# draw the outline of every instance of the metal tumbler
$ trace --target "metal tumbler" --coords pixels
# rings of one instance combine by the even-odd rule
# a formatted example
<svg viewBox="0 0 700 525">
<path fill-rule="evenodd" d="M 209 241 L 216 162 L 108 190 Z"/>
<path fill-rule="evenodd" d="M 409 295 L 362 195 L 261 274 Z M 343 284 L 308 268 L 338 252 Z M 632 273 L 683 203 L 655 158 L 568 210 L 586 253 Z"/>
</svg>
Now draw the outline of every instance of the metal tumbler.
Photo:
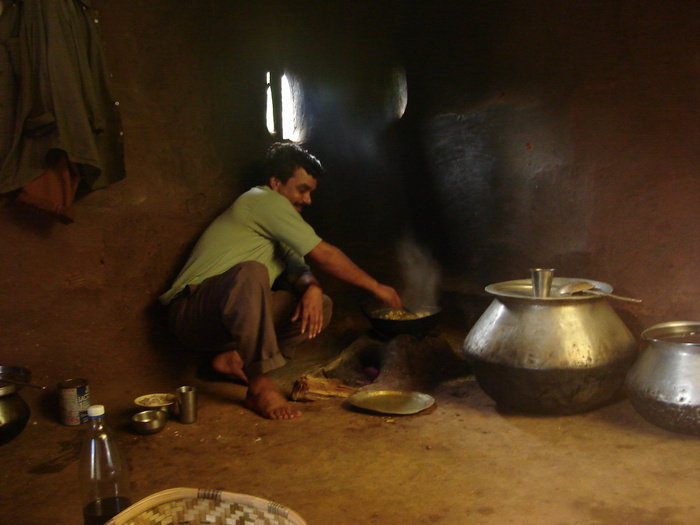
<svg viewBox="0 0 700 525">
<path fill-rule="evenodd" d="M 549 297 L 553 278 L 554 269 L 540 268 L 532 268 L 531 270 L 533 293 L 534 297 Z"/>
<path fill-rule="evenodd" d="M 197 389 L 193 386 L 181 386 L 176 390 L 179 408 L 179 418 L 181 423 L 188 424 L 196 422 L 197 418 Z"/>
</svg>

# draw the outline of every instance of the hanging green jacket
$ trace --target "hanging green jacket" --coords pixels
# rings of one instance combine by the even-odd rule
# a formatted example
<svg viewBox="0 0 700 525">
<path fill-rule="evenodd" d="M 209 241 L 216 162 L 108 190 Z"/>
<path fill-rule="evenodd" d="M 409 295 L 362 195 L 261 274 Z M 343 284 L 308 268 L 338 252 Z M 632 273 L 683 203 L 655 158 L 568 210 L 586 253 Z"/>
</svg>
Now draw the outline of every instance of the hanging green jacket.
<svg viewBox="0 0 700 525">
<path fill-rule="evenodd" d="M 21 187 L 44 174 L 47 155 L 52 148 L 65 151 L 70 161 L 77 164 L 82 179 L 90 189 L 98 189 L 125 177 L 123 142 L 119 105 L 110 94 L 96 11 L 91 9 L 90 0 L 5 0 L 0 22 L 0 193 L 8 192 Z"/>
</svg>

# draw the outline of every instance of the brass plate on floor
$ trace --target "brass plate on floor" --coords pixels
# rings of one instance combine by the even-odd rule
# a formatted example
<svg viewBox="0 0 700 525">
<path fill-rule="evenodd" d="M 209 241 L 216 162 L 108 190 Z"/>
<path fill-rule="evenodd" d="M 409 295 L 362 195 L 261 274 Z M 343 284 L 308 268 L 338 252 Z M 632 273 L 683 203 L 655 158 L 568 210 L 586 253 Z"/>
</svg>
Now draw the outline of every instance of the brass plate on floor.
<svg viewBox="0 0 700 525">
<path fill-rule="evenodd" d="M 431 407 L 434 403 L 434 399 L 432 396 L 418 392 L 408 391 L 368 391 L 364 392 L 359 392 L 348 397 L 348 402 L 358 408 L 386 414 L 403 415 L 414 414 Z"/>
</svg>

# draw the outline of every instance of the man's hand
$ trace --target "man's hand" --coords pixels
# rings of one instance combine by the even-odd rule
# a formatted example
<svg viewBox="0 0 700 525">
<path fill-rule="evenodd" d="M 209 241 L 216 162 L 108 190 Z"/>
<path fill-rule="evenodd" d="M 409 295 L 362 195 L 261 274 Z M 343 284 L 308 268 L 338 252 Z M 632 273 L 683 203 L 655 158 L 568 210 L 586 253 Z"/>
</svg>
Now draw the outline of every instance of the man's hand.
<svg viewBox="0 0 700 525">
<path fill-rule="evenodd" d="M 298 304 L 291 320 L 293 322 L 301 318 L 301 333 L 308 333 L 310 339 L 314 338 L 321 332 L 323 325 L 323 293 L 321 287 L 315 284 L 310 284 L 306 289 L 301 298 Z"/>
<path fill-rule="evenodd" d="M 395 289 L 389 286 L 379 284 L 374 292 L 375 297 L 380 300 L 394 309 L 402 309 L 403 307 L 402 302 L 398 294 Z"/>
</svg>

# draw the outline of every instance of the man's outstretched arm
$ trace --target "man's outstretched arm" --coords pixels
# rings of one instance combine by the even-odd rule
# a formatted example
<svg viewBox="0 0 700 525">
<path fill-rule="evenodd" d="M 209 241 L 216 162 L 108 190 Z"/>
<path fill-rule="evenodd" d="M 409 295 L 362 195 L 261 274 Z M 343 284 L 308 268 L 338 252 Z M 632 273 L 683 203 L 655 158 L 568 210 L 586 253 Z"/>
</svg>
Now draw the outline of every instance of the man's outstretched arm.
<svg viewBox="0 0 700 525">
<path fill-rule="evenodd" d="M 314 264 L 323 271 L 336 278 L 369 291 L 378 299 L 393 308 L 402 309 L 402 302 L 396 291 L 392 287 L 381 284 L 360 268 L 339 249 L 322 240 L 318 245 L 307 254 L 307 258 Z"/>
</svg>

